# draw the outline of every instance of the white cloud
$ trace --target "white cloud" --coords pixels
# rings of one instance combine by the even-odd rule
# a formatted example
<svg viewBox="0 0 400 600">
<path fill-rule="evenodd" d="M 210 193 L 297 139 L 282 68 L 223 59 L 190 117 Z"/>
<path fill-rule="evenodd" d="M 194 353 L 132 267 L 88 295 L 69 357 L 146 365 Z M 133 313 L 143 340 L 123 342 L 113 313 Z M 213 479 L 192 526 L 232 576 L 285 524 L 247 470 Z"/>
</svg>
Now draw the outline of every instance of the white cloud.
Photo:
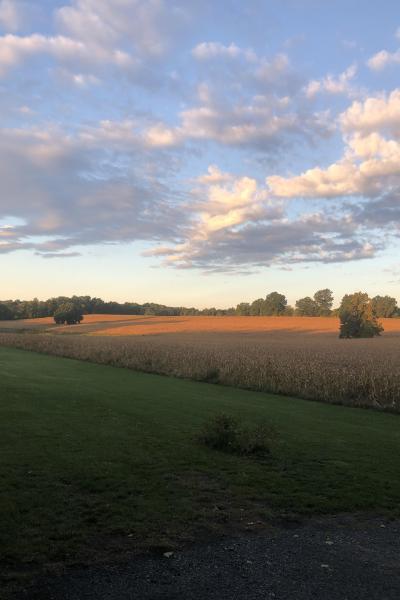
<svg viewBox="0 0 400 600">
<path fill-rule="evenodd" d="M 77 63 L 89 65 L 97 65 L 112 64 L 118 67 L 126 68 L 134 65 L 134 59 L 128 54 L 120 50 L 114 50 L 110 51 L 99 46 L 95 47 L 90 47 L 79 41 L 63 36 L 55 36 L 49 37 L 39 34 L 33 34 L 29 36 L 18 36 L 11 34 L 0 37 L 0 75 L 5 73 L 11 68 L 22 63 L 28 58 L 37 55 L 46 54 L 56 59 L 62 63 Z"/>
<path fill-rule="evenodd" d="M 55 32 L 51 34 L 34 33 L 26 36 L 13 35 L 9 33 L 0 37 L 0 76 L 4 76 L 9 70 L 22 64 L 31 57 L 39 55 L 47 55 L 56 60 L 61 68 L 71 67 L 73 76 L 77 74 L 78 79 L 70 81 L 75 85 L 88 85 L 89 81 L 88 75 L 97 76 L 92 73 L 86 73 L 86 69 L 95 66 L 98 72 L 112 66 L 143 82 L 153 78 L 153 83 L 160 80 L 145 66 L 150 61 L 163 59 L 170 45 L 174 43 L 177 35 L 182 29 L 187 18 L 180 1 L 167 2 L 163 0 L 117 0 L 74 0 L 71 4 L 55 10 Z M 8 22 L 10 31 L 16 31 L 20 18 L 20 10 L 8 0 L 4 0 L 0 5 L 0 22 Z"/>
<path fill-rule="evenodd" d="M 388 66 L 393 65 L 400 64 L 400 49 L 392 53 L 385 50 L 380 51 L 374 55 L 367 61 L 367 65 L 373 70 L 378 71 L 382 70 Z"/>
<path fill-rule="evenodd" d="M 169 128 L 163 123 L 158 123 L 153 125 L 146 130 L 143 136 L 144 140 L 148 146 L 156 148 L 166 148 L 174 146 L 178 144 L 182 141 L 182 137 L 179 131 Z"/>
<path fill-rule="evenodd" d="M 194 57 L 199 60 L 213 60 L 219 58 L 237 59 L 242 58 L 250 62 L 257 62 L 257 55 L 250 49 L 243 49 L 232 43 L 228 46 L 222 44 L 218 42 L 204 42 L 197 45 L 192 51 Z"/>
<path fill-rule="evenodd" d="M 212 246 L 216 240 L 237 230 L 243 225 L 265 219 L 276 219 L 282 217 L 282 207 L 278 204 L 273 205 L 269 201 L 267 191 L 259 188 L 255 179 L 247 177 L 235 177 L 230 174 L 221 172 L 216 166 L 210 166 L 207 175 L 197 178 L 197 182 L 203 187 L 195 192 L 199 200 L 192 205 L 194 224 L 186 229 L 184 242 L 172 247 L 160 246 L 146 252 L 146 256 L 165 256 L 166 263 L 181 266 L 188 266 L 201 249 L 202 246 Z"/>
<path fill-rule="evenodd" d="M 162 123 L 158 123 L 149 128 L 144 135 L 148 145 L 156 147 L 176 146 L 193 141 L 215 142 L 222 145 L 240 147 L 251 147 L 265 151 L 276 151 L 278 147 L 287 143 L 289 138 L 310 141 L 318 137 L 326 137 L 332 132 L 332 124 L 327 113 L 299 114 L 295 106 L 291 106 L 288 97 L 283 98 L 257 95 L 249 99 L 247 103 L 237 103 L 233 102 L 225 104 L 214 101 L 211 95 L 205 96 L 203 87 L 201 93 L 202 105 L 186 109 L 180 113 L 180 122 L 178 126 L 170 127 Z"/>
<path fill-rule="evenodd" d="M 232 174 L 223 172 L 215 165 L 210 165 L 207 170 L 207 174 L 197 177 L 196 180 L 199 184 L 203 185 L 216 184 L 220 184 L 230 182 L 234 178 Z"/>
<path fill-rule="evenodd" d="M 397 158 L 400 153 L 400 144 L 394 140 L 387 140 L 378 133 L 374 132 L 366 135 L 358 133 L 350 137 L 347 142 L 349 149 L 353 152 L 356 157 L 366 158 L 370 158 L 378 156 L 381 158 Z"/>
<path fill-rule="evenodd" d="M 182 120 L 182 129 L 185 137 L 195 139 L 203 139 L 214 140 L 226 145 L 239 145 L 251 143 L 262 143 L 275 137 L 279 134 L 301 128 L 297 116 L 293 113 L 287 113 L 279 114 L 280 108 L 279 101 L 275 101 L 275 106 L 270 102 L 261 98 L 255 98 L 253 103 L 228 107 L 210 106 L 202 106 L 186 110 L 181 114 Z"/>
<path fill-rule="evenodd" d="M 289 264 L 293 262 L 321 261 L 325 262 L 361 259 L 373 256 L 381 246 L 379 238 L 372 246 L 363 237 L 357 228 L 377 221 L 374 213 L 380 210 L 381 219 L 395 221 L 398 210 L 390 199 L 360 211 L 333 217 L 328 210 L 301 214 L 295 218 L 289 218 L 284 202 L 272 196 L 272 190 L 248 176 L 239 177 L 211 165 L 206 174 L 195 179 L 196 187 L 189 196 L 174 198 L 170 185 L 164 186 L 165 172 L 168 167 L 162 154 L 150 144 L 139 122 L 128 120 L 120 122 L 103 121 L 95 126 L 82 128 L 72 136 L 58 127 L 5 130 L 0 132 L 0 175 L 3 193 L 0 199 L 0 215 L 23 219 L 23 223 L 0 231 L 1 253 L 24 249 L 34 250 L 45 257 L 72 256 L 75 246 L 99 243 L 121 243 L 139 239 L 161 243 L 149 250 L 148 255 L 164 258 L 166 264 L 179 268 L 234 270 L 246 265 Z M 399 148 L 390 140 L 371 134 L 364 137 L 356 133 L 348 143 L 348 166 L 353 168 L 360 156 L 359 172 L 342 170 L 346 164 L 335 165 L 316 176 L 316 168 L 308 173 L 308 185 L 313 178 L 321 189 L 321 184 L 342 186 L 343 182 L 358 181 L 363 177 L 362 165 L 392 166 L 398 169 Z M 153 163 L 161 176 L 148 168 Z M 293 181 L 285 181 L 286 185 L 293 185 Z"/>
<path fill-rule="evenodd" d="M 307 197 L 315 197 L 313 198 L 326 197 L 347 196 L 360 193 L 362 189 L 362 183 L 359 172 L 356 165 L 349 160 L 344 160 L 339 163 L 335 163 L 324 169 L 317 167 L 308 170 L 298 176 L 288 178 L 277 176 L 271 176 L 267 178 L 267 183 L 272 193 L 277 196 L 286 198 Z"/>
<path fill-rule="evenodd" d="M 118 128 L 109 122 L 104 122 L 96 128 L 82 130 L 73 135 L 56 127 L 0 130 L 0 178 L 2 182 L 2 194 L 0 198 L 0 218 L 10 216 L 24 221 L 2 235 L 1 253 L 22 249 L 32 249 L 44 253 L 56 253 L 75 246 L 99 243 L 121 243 L 136 240 L 175 239 L 186 216 L 175 204 L 172 188 L 165 185 L 169 167 L 168 161 L 158 154 L 150 155 L 145 152 L 142 140 L 130 132 L 127 122 Z"/>
<path fill-rule="evenodd" d="M 143 240 L 155 246 L 149 252 L 175 266 L 234 270 L 241 265 L 281 264 L 294 262 L 354 260 L 373 256 L 382 243 L 379 234 L 373 245 L 367 240 L 376 222 L 383 230 L 399 216 L 395 191 L 400 183 L 400 90 L 367 98 L 353 87 L 357 69 L 353 65 L 341 73 L 306 82 L 284 53 L 266 57 L 236 43 L 202 42 L 192 49 L 193 39 L 184 28 L 199 0 L 71 0 L 54 12 L 55 20 L 47 23 L 48 33 L 21 34 L 21 18 L 9 11 L 10 2 L 0 0 L 0 22 L 10 24 L 6 34 L 0 36 L 0 75 L 10 77 L 1 84 L 10 96 L 2 95 L 5 118 L 32 124 L 30 129 L 23 126 L 0 130 L 0 217 L 20 219 L 12 228 L 0 228 L 0 252 L 27 248 L 47 257 L 74 256 L 77 245 L 101 243 L 114 244 Z M 300 153 L 290 153 L 295 144 L 308 144 L 306 153 L 301 150 L 301 164 L 320 150 L 314 146 L 341 126 L 344 146 L 342 157 L 327 164 L 310 159 L 310 168 L 290 178 L 271 171 L 266 184 L 255 178 L 262 164 L 296 164 Z M 315 112 L 310 98 L 323 93 L 322 103 L 339 94 L 363 97 L 363 101 L 354 102 L 338 118 L 329 111 Z M 212 165 L 196 178 L 196 166 L 221 155 L 225 164 L 255 165 L 255 171 L 240 176 Z M 283 199 L 300 197 L 341 198 L 334 210 L 332 202 L 295 203 Z M 356 211 L 346 196 L 363 195 Z M 181 39 L 183 52 L 172 57 L 169 52 Z M 134 86 L 143 81 L 147 89 L 138 91 Z M 13 69 L 25 69 L 13 78 Z M 31 69 L 30 59 L 39 58 Z M 163 94 L 155 95 L 164 84 Z"/>
<path fill-rule="evenodd" d="M 329 136 L 331 129 L 332 121 L 327 113 L 311 113 L 304 104 L 299 75 L 293 69 L 286 54 L 277 54 L 271 57 L 259 56 L 251 48 L 242 48 L 233 43 L 228 45 L 217 42 L 204 42 L 197 45 L 191 52 L 198 62 L 201 78 L 197 87 L 198 95 L 198 104 L 184 109 L 180 114 L 180 123 L 170 133 L 176 143 L 194 140 L 211 141 L 228 146 L 243 147 L 251 147 L 265 152 L 274 151 L 288 143 L 311 142 L 320 137 Z"/>
<path fill-rule="evenodd" d="M 319 93 L 325 93 L 334 95 L 339 94 L 343 94 L 352 95 L 354 92 L 351 82 L 355 76 L 357 71 L 356 65 L 352 65 L 337 77 L 329 75 L 320 80 L 313 80 L 309 82 L 304 91 L 307 97 L 312 98 Z"/>
<path fill-rule="evenodd" d="M 351 106 L 341 114 L 339 119 L 344 134 L 345 148 L 343 159 L 325 168 L 315 167 L 307 170 L 295 177 L 268 176 L 267 181 L 271 193 L 278 197 L 291 198 L 301 197 L 320 198 L 351 196 L 355 195 L 376 196 L 400 185 L 400 144 L 397 140 L 400 134 L 400 90 L 396 89 L 388 95 L 382 94 L 376 97 L 371 97 L 362 102 L 353 102 Z M 393 137 L 385 137 L 385 134 Z"/>
<path fill-rule="evenodd" d="M 287 86 L 291 87 L 296 79 L 295 75 L 291 68 L 289 60 L 286 54 L 279 53 L 271 58 L 259 56 L 250 48 L 242 48 L 233 43 L 228 46 L 218 42 L 204 42 L 197 45 L 192 51 L 194 58 L 201 63 L 205 63 L 213 68 L 225 69 L 225 74 L 224 78 L 226 79 L 229 73 L 234 78 L 233 82 L 247 81 L 248 84 L 262 86 L 264 89 L 273 84 L 278 88 Z"/>
<path fill-rule="evenodd" d="M 119 121 L 111 120 L 105 120 L 101 121 L 95 125 L 82 127 L 78 136 L 81 141 L 91 147 L 96 147 L 102 144 L 108 148 L 117 148 L 121 150 L 150 149 L 154 150 L 172 147 L 184 142 L 179 130 L 169 128 L 164 124 L 160 122 L 153 122 L 138 120 L 127 119 Z"/>
<path fill-rule="evenodd" d="M 238 177 L 221 171 L 215 166 L 211 166 L 206 175 L 197 179 L 203 188 L 195 191 L 198 201 L 194 203 L 193 224 L 185 229 L 183 241 L 175 245 L 161 245 L 146 251 L 145 256 L 164 257 L 164 264 L 177 268 L 198 268 L 209 271 L 238 271 L 245 265 L 249 267 L 302 262 L 338 262 L 371 258 L 381 248 L 381 241 L 377 239 L 374 245 L 357 232 L 359 226 L 350 211 L 334 218 L 328 211 L 303 214 L 295 218 L 289 218 L 284 204 L 271 197 L 268 189 L 258 184 L 252 177 Z M 366 222 L 370 217 L 366 215 L 362 218 Z"/>
<path fill-rule="evenodd" d="M 297 176 L 291 177 L 271 176 L 267 178 L 267 183 L 272 194 L 282 198 L 322 198 L 341 197 L 358 195 L 369 196 L 375 196 L 383 193 L 394 186 L 400 185 L 400 144 L 393 140 L 386 140 L 377 134 L 371 134 L 365 137 L 357 135 L 350 138 L 345 156 L 341 161 L 332 164 L 326 168 L 314 167 Z M 362 157 L 366 160 L 358 160 Z"/>
<path fill-rule="evenodd" d="M 397 136 L 400 132 L 400 89 L 395 89 L 388 95 L 383 93 L 378 96 L 368 98 L 362 102 L 356 101 L 342 114 L 340 119 L 342 127 L 345 132 L 357 131 L 366 133 L 375 131 L 386 130 Z"/>
<path fill-rule="evenodd" d="M 380 71 L 388 66 L 393 65 L 400 64 L 400 49 L 396 50 L 398 51 L 390 52 L 386 50 L 382 50 L 378 52 L 368 59 L 367 64 L 371 70 Z M 395 37 L 400 40 L 400 27 L 398 27 L 395 33 Z"/>
<path fill-rule="evenodd" d="M 133 51 L 146 55 L 161 56 L 166 52 L 173 41 L 174 36 L 186 20 L 186 16 L 180 2 L 161 0 L 96 0 L 73 0 L 70 6 L 65 6 L 56 11 L 56 21 L 60 29 L 67 35 L 79 40 L 84 41 L 89 45 L 112 46 L 117 45 L 123 41 L 129 44 Z"/>
</svg>

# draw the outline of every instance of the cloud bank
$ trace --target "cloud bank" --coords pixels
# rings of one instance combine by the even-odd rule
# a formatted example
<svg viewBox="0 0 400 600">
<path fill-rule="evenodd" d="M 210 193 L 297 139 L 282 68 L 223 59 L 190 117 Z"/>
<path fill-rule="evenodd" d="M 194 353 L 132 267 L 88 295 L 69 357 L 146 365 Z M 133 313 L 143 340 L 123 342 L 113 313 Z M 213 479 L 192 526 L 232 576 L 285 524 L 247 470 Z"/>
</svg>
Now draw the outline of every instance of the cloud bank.
<svg viewBox="0 0 400 600">
<path fill-rule="evenodd" d="M 269 51 L 232 40 L 199 39 L 195 17 L 212 10 L 211 4 L 193 1 L 139 0 L 77 0 L 57 6 L 43 30 L 34 30 L 30 3 L 1 0 L 0 5 L 0 77 L 3 91 L 0 136 L 0 254 L 24 250 L 49 258 L 76 256 L 85 245 L 146 243 L 145 255 L 157 265 L 227 272 L 264 266 L 354 261 L 374 257 L 399 236 L 400 136 L 400 88 L 372 91 L 359 81 L 359 67 L 349 60 L 347 68 L 310 77 L 297 64 L 288 47 Z M 400 61 L 397 51 L 382 50 L 370 57 L 367 64 L 375 74 Z M 325 147 L 333 148 L 334 159 L 326 160 Z"/>
</svg>

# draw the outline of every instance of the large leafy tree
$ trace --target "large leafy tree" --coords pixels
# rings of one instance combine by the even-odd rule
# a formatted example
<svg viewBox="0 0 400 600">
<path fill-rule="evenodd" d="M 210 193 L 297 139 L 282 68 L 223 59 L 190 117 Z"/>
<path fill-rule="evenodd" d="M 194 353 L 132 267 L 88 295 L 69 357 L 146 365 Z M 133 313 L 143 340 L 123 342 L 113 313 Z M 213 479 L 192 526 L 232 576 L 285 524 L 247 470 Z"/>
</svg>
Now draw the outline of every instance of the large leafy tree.
<svg viewBox="0 0 400 600">
<path fill-rule="evenodd" d="M 319 312 L 318 306 L 316 302 L 310 297 L 305 297 L 296 301 L 296 315 L 301 316 L 318 316 Z"/>
<path fill-rule="evenodd" d="M 265 301 L 262 297 L 258 299 L 253 301 L 250 307 L 250 315 L 255 316 L 259 316 L 264 314 L 265 305 Z"/>
<path fill-rule="evenodd" d="M 392 317 L 396 314 L 397 310 L 397 303 L 396 299 L 387 295 L 383 296 L 377 295 L 371 301 L 373 309 L 377 317 L 388 318 Z"/>
<path fill-rule="evenodd" d="M 250 314 L 250 304 L 245 302 L 238 304 L 236 308 L 236 314 L 242 316 L 249 316 Z"/>
<path fill-rule="evenodd" d="M 377 336 L 383 331 L 383 327 L 378 321 L 373 309 L 372 302 L 366 293 L 358 292 L 353 294 L 344 296 L 339 310 L 340 324 L 340 330 L 339 337 L 344 338 L 367 338 Z"/>
<path fill-rule="evenodd" d="M 287 305 L 287 300 L 284 295 L 277 292 L 272 292 L 266 296 L 264 306 L 264 310 L 263 314 L 266 315 L 280 316 L 285 314 L 285 310 Z"/>
<path fill-rule="evenodd" d="M 0 320 L 10 320 L 14 319 L 14 315 L 12 311 L 6 303 L 0 302 Z"/>
<path fill-rule="evenodd" d="M 81 308 L 77 305 L 71 302 L 68 302 L 63 304 L 58 308 L 54 314 L 54 319 L 57 324 L 66 324 L 70 325 L 79 323 L 83 320 L 83 316 Z"/>
<path fill-rule="evenodd" d="M 333 302 L 333 294 L 330 289 L 326 288 L 318 291 L 314 295 L 314 301 L 317 307 L 317 314 L 320 316 L 329 316 L 331 313 Z"/>
</svg>

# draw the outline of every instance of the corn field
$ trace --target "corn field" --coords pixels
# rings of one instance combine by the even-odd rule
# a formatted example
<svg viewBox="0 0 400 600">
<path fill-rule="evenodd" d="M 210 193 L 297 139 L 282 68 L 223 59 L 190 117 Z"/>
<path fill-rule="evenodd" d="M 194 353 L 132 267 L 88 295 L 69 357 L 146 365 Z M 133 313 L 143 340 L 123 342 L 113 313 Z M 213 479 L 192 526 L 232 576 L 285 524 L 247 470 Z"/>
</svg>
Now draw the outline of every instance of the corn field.
<svg viewBox="0 0 400 600">
<path fill-rule="evenodd" d="M 297 334 L 275 331 L 271 335 L 259 334 L 212 333 L 174 334 L 146 336 L 54 335 L 47 333 L 0 333 L 0 345 L 36 351 L 42 353 L 165 375 L 202 381 L 338 404 L 361 407 L 369 407 L 400 412 L 400 337 L 398 333 L 367 340 L 340 340 L 332 335 Z"/>
</svg>

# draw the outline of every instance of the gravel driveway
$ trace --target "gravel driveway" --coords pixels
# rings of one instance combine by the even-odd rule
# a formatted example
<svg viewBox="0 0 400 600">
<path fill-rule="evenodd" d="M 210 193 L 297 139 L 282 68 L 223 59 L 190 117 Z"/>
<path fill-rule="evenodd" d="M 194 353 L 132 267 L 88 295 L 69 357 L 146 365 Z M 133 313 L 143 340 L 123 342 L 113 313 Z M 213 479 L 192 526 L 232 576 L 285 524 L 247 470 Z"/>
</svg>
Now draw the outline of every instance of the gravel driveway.
<svg viewBox="0 0 400 600">
<path fill-rule="evenodd" d="M 320 518 L 291 528 L 275 528 L 269 532 L 251 533 L 206 544 L 193 545 L 173 553 L 146 556 L 122 565 L 72 571 L 60 577 L 48 577 L 37 581 L 35 587 L 18 598 L 33 600 L 226 600 L 240 599 L 309 600 L 400 600 L 400 522 L 381 519 L 357 519 L 353 517 Z"/>
</svg>

